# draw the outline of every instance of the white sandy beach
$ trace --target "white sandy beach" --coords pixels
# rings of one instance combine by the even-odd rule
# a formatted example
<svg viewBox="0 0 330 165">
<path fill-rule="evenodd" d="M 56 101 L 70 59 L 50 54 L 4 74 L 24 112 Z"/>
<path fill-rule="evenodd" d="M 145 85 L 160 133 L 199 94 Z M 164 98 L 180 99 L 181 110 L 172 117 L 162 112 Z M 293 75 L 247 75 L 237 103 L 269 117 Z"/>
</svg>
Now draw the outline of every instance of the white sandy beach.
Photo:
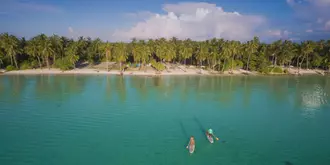
<svg viewBox="0 0 330 165">
<path fill-rule="evenodd" d="M 293 75 L 297 74 L 304 75 L 316 74 L 325 75 L 326 73 L 326 71 L 318 69 L 300 69 L 300 70 L 297 68 L 289 68 L 288 70 L 289 74 L 295 74 Z"/>
<path fill-rule="evenodd" d="M 55 69 L 51 68 L 53 69 L 37 69 L 19 70 L 4 72 L 5 75 L 22 74 L 29 74 L 33 75 L 42 74 L 105 74 L 114 75 L 118 75 L 121 73 L 117 70 L 113 70 L 109 71 L 104 70 L 92 69 L 77 69 L 65 71 L 62 71 L 58 69 Z M 132 71 L 128 70 L 124 72 L 123 71 L 123 75 L 144 75 L 149 76 L 162 75 L 214 75 L 208 71 L 203 70 L 201 74 L 196 70 L 191 69 L 187 69 L 186 72 L 178 70 L 174 70 L 164 71 L 159 74 L 158 74 L 154 71 L 149 70 L 145 71 Z"/>
<path fill-rule="evenodd" d="M 216 71 L 201 70 L 196 68 L 178 69 L 180 68 L 164 70 L 160 73 L 157 73 L 154 69 L 148 68 L 147 71 L 134 69 L 123 72 L 123 75 L 134 75 L 151 76 L 172 75 L 243 75 L 244 71 L 238 70 L 234 70 L 232 74 L 230 74 L 227 70 L 223 73 L 215 72 Z M 112 70 L 108 71 L 105 69 L 100 69 L 84 68 L 65 71 L 61 71 L 60 69 L 50 68 L 52 69 L 38 69 L 18 70 L 6 72 L 2 74 L 9 75 L 15 75 L 22 74 L 26 75 L 51 74 L 101 74 L 118 75 L 120 74 L 119 70 Z"/>
<path fill-rule="evenodd" d="M 173 68 L 169 68 L 165 70 L 158 74 L 152 67 L 147 67 L 147 71 L 141 70 L 136 69 L 138 68 L 131 68 L 122 73 L 125 75 L 133 75 L 150 76 L 173 75 L 220 75 L 218 76 L 225 75 L 260 75 L 256 72 L 252 72 L 241 69 L 231 71 L 226 71 L 222 73 L 214 71 L 204 70 L 199 69 L 193 66 L 187 67 L 181 65 Z M 50 74 L 97 74 L 120 75 L 119 70 L 113 70 L 107 71 L 102 63 L 99 65 L 92 68 L 87 67 L 74 69 L 73 70 L 63 71 L 59 69 L 53 68 L 49 69 L 43 68 L 45 69 L 39 69 L 17 70 L 13 71 L 5 72 L 5 70 L 0 70 L 0 73 L 7 75 L 27 75 Z M 317 74 L 324 75 L 326 71 L 322 70 L 314 70 L 300 69 L 300 75 Z M 298 68 L 288 68 L 289 74 L 298 75 Z"/>
</svg>

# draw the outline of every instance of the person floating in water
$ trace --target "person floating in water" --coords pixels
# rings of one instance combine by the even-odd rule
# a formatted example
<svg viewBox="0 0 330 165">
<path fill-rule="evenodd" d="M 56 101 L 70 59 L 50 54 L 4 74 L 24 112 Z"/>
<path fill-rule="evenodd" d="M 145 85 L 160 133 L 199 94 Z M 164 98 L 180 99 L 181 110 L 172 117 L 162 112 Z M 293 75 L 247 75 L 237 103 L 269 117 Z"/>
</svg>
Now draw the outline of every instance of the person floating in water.
<svg viewBox="0 0 330 165">
<path fill-rule="evenodd" d="M 186 148 L 190 150 L 188 151 L 192 154 L 194 152 L 195 148 L 195 140 L 193 136 L 192 137 L 191 135 L 190 140 Z"/>
<path fill-rule="evenodd" d="M 213 137 L 217 140 L 219 140 L 219 138 L 215 136 L 212 129 L 208 129 L 206 132 L 207 136 Z"/>
</svg>

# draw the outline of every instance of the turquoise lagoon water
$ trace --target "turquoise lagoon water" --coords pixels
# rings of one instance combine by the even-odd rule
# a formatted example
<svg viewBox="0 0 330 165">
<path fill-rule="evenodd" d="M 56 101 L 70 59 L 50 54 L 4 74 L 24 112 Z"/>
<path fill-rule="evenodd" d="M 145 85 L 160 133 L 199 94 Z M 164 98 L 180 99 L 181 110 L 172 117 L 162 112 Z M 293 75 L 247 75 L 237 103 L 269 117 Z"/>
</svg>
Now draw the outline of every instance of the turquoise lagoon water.
<svg viewBox="0 0 330 165">
<path fill-rule="evenodd" d="M 125 77 L 98 75 L 64 75 L 20 76 L 0 76 L 0 165 L 71 165 L 75 164 L 84 165 L 168 165 L 199 165 L 203 164 L 214 165 L 330 165 L 330 78 L 317 76 L 297 77 L 212 77 L 203 76 Z M 220 140 L 213 144 L 209 144 L 204 134 L 205 128 L 212 128 Z M 191 156 L 185 147 L 191 134 L 196 137 L 196 152 Z"/>
</svg>

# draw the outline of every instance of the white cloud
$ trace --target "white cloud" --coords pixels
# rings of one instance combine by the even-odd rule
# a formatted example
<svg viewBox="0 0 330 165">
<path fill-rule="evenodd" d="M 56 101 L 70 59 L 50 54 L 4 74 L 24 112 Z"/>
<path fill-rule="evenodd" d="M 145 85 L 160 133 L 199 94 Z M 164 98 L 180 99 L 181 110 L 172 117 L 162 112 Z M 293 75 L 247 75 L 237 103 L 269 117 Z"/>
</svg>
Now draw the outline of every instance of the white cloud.
<svg viewBox="0 0 330 165">
<path fill-rule="evenodd" d="M 317 23 L 320 23 L 318 24 L 323 23 L 323 19 L 322 18 L 318 18 L 317 21 Z"/>
<path fill-rule="evenodd" d="M 330 30 L 330 19 L 329 21 L 325 23 L 325 30 Z"/>
<path fill-rule="evenodd" d="M 180 39 L 190 38 L 194 40 L 203 40 L 215 37 L 220 38 L 242 40 L 240 41 L 251 39 L 254 35 L 258 35 L 261 28 L 267 24 L 266 20 L 264 17 L 256 15 L 244 15 L 237 12 L 225 12 L 221 7 L 217 7 L 215 4 L 203 3 L 179 3 L 177 4 L 165 4 L 162 9 L 168 14 L 151 14 L 143 21 L 138 22 L 132 27 L 126 30 L 118 30 L 113 34 L 113 38 L 124 41 L 133 38 L 144 39 L 165 37 L 164 38 L 176 37 Z"/>
<path fill-rule="evenodd" d="M 269 30 L 268 33 L 269 36 L 280 37 L 281 37 L 281 30 Z"/>
<path fill-rule="evenodd" d="M 73 33 L 74 31 L 72 27 L 68 27 L 68 29 L 69 33 Z"/>
<path fill-rule="evenodd" d="M 293 33 L 287 30 L 284 30 L 282 35 L 283 37 L 287 37 L 291 34 Z"/>
<path fill-rule="evenodd" d="M 287 30 L 282 30 L 276 29 L 274 30 L 269 30 L 262 36 L 267 36 L 273 39 L 289 39 L 289 36 L 293 33 Z"/>
<path fill-rule="evenodd" d="M 287 3 L 290 5 L 294 5 L 295 4 L 295 0 L 287 0 Z"/>
<path fill-rule="evenodd" d="M 295 37 L 297 38 L 290 38 L 287 40 L 294 41 L 300 41 L 302 39 Z"/>
<path fill-rule="evenodd" d="M 312 33 L 314 31 L 311 29 L 307 29 L 306 32 L 308 33 Z"/>
</svg>

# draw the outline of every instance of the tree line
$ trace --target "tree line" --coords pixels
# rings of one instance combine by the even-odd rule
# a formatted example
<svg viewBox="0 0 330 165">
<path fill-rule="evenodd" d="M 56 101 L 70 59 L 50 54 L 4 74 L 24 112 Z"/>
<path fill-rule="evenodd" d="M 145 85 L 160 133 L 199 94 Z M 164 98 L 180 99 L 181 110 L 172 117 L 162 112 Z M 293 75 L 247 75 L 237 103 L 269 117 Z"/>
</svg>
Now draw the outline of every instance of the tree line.
<svg viewBox="0 0 330 165">
<path fill-rule="evenodd" d="M 234 41 L 214 38 L 209 40 L 204 41 L 180 40 L 174 37 L 170 39 L 161 38 L 157 39 L 142 40 L 132 39 L 131 43 L 117 42 L 105 42 L 99 39 L 95 39 L 80 37 L 76 40 L 57 35 L 47 36 L 43 34 L 38 35 L 28 40 L 11 35 L 3 32 L 0 36 L 0 68 L 4 68 L 7 70 L 41 68 L 59 68 L 63 70 L 75 69 L 77 65 L 87 61 L 91 65 L 109 61 L 118 62 L 121 71 L 123 63 L 138 64 L 141 69 L 150 63 L 156 70 L 161 71 L 165 69 L 165 63 L 175 63 L 185 65 L 190 65 L 203 66 L 216 71 L 230 71 L 240 68 L 251 71 L 258 71 L 264 73 L 269 72 L 271 68 L 286 66 L 294 66 L 298 68 L 312 69 L 316 68 L 323 69 L 330 69 L 330 40 L 313 41 L 309 40 L 298 43 L 287 40 L 278 40 L 268 44 L 260 42 L 259 38 L 255 37 L 251 40 L 246 42 Z"/>
</svg>

